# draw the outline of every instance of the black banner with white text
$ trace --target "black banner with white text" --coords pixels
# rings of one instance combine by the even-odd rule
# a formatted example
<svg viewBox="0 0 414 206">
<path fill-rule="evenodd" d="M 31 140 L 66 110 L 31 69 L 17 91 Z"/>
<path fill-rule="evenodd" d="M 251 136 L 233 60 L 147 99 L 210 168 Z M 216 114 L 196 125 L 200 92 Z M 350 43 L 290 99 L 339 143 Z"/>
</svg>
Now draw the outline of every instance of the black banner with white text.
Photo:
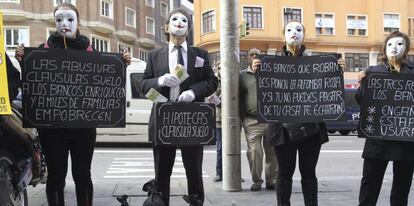
<svg viewBox="0 0 414 206">
<path fill-rule="evenodd" d="M 25 55 L 22 74 L 23 88 L 23 101 L 24 123 L 24 127 L 49 128 L 84 128 L 107 127 L 125 127 L 125 93 L 126 65 L 122 58 L 121 54 L 92 52 L 81 50 L 47 49 L 41 48 L 25 48 Z"/>
<path fill-rule="evenodd" d="M 344 85 L 343 74 L 341 69 L 337 62 L 340 55 L 336 55 L 313 56 L 293 57 L 285 56 L 263 56 L 261 66 L 256 76 L 257 84 L 258 112 L 258 120 L 261 122 L 293 122 L 297 123 L 302 122 L 316 122 L 341 120 L 345 120 Z"/>
<path fill-rule="evenodd" d="M 414 74 L 408 74 L 374 73 L 367 73 L 362 83 L 361 98 L 361 113 L 360 124 L 358 130 L 359 137 L 370 138 L 399 141 L 414 141 Z"/>
<path fill-rule="evenodd" d="M 155 131 L 156 136 L 155 141 L 155 145 L 172 146 L 197 145 L 207 145 L 215 143 L 215 130 L 216 126 L 215 111 L 215 104 L 199 103 L 183 103 L 165 102 L 165 103 L 156 103 L 155 122 L 156 122 Z"/>
</svg>

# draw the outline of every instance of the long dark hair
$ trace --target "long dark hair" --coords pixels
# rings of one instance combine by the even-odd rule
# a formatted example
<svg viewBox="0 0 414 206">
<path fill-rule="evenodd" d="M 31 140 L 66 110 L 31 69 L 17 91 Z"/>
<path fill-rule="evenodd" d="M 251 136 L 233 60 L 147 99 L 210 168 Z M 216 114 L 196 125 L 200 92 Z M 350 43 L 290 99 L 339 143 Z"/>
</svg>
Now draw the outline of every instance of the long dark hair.
<svg viewBox="0 0 414 206">
<path fill-rule="evenodd" d="M 410 41 L 409 37 L 404 33 L 399 31 L 395 31 L 386 36 L 382 48 L 382 54 L 384 54 L 380 57 L 380 61 L 385 64 L 388 60 L 388 58 L 386 54 L 386 49 L 388 40 L 394 37 L 402 37 L 404 40 L 406 44 L 406 47 L 404 53 L 402 57 L 402 63 L 407 63 L 407 56 L 410 49 Z"/>
<path fill-rule="evenodd" d="M 63 2 L 65 3 L 62 3 L 55 7 L 53 14 L 55 16 L 56 11 L 62 8 L 69 8 L 71 10 L 75 11 L 78 23 L 76 34 L 76 37 L 80 35 L 79 26 L 80 21 L 79 16 L 79 12 L 77 8 L 72 4 L 67 2 Z"/>
</svg>

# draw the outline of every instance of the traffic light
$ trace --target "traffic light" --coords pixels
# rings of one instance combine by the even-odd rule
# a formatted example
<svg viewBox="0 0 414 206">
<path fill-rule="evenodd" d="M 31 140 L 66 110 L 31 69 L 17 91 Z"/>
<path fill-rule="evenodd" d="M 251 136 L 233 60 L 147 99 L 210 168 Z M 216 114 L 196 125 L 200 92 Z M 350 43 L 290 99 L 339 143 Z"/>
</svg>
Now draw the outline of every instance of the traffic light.
<svg viewBox="0 0 414 206">
<path fill-rule="evenodd" d="M 248 34 L 249 36 L 249 31 L 250 27 L 249 26 L 249 22 L 248 22 L 244 20 L 243 20 L 241 25 L 240 26 L 240 38 L 243 38 L 247 36 Z"/>
</svg>

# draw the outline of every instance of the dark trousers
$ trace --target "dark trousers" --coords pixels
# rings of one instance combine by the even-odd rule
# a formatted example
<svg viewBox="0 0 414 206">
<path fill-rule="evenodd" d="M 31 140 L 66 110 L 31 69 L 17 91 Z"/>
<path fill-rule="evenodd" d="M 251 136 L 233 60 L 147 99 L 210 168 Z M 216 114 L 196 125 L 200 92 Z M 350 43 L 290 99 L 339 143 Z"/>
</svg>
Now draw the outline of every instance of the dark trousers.
<svg viewBox="0 0 414 206">
<path fill-rule="evenodd" d="M 277 157 L 277 161 L 279 168 L 277 179 L 280 180 L 291 180 L 295 170 L 296 162 L 296 154 L 299 153 L 299 169 L 301 174 L 302 180 L 316 179 L 316 172 L 315 172 L 321 148 L 320 139 L 316 137 L 315 138 L 311 137 L 313 138 L 308 138 L 295 142 L 277 146 L 275 146 L 275 152 Z"/>
<path fill-rule="evenodd" d="M 388 160 L 372 159 L 364 159 L 363 170 L 363 176 L 361 182 L 359 197 L 359 206 L 375 206 L 380 192 L 385 172 L 389 161 Z M 390 204 L 392 206 L 407 206 L 408 198 L 409 193 L 412 181 L 414 168 L 414 160 L 404 160 L 400 161 L 393 161 L 393 182 L 391 191 Z"/>
<path fill-rule="evenodd" d="M 49 130 L 45 131 L 39 130 L 39 136 L 44 153 L 48 170 L 48 174 L 46 187 L 46 191 L 49 192 L 63 191 L 68 167 L 68 156 L 70 152 L 71 158 L 72 175 L 75 184 L 77 193 L 89 191 L 93 191 L 93 186 L 91 178 L 91 165 L 94 149 L 96 138 L 96 129 L 68 129 L 66 130 Z"/>
<path fill-rule="evenodd" d="M 198 199 L 204 202 L 204 192 L 202 174 L 203 146 L 182 146 L 181 149 L 181 153 L 184 166 L 186 171 L 188 192 L 189 195 L 196 195 Z M 158 188 L 161 193 L 162 191 L 163 199 L 167 206 L 169 205 L 170 189 L 170 179 L 176 155 L 176 147 L 171 147 L 153 146 L 153 150 L 155 171 L 156 180 L 158 184 Z"/>
<path fill-rule="evenodd" d="M 215 132 L 216 138 L 216 151 L 217 155 L 216 156 L 216 176 L 222 176 L 222 128 L 216 128 L 216 134 Z"/>
</svg>

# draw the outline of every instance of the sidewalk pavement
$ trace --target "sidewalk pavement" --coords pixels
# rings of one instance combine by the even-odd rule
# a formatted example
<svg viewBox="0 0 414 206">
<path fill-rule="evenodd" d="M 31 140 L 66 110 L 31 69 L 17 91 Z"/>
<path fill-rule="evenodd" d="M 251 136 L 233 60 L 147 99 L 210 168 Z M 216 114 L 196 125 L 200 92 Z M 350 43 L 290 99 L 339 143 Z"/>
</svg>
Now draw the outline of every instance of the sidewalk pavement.
<svg viewBox="0 0 414 206">
<path fill-rule="evenodd" d="M 263 185 L 262 190 L 255 192 L 249 190 L 252 181 L 247 179 L 242 185 L 243 190 L 239 192 L 227 192 L 222 190 L 222 184 L 213 182 L 210 178 L 204 178 L 205 196 L 204 206 L 269 206 L 276 205 L 276 196 L 274 190 L 266 190 Z M 142 185 L 148 180 L 140 179 L 132 181 L 120 181 L 114 184 L 115 180 L 109 181 L 95 181 L 94 184 L 95 191 L 94 196 L 94 206 L 119 206 L 120 204 L 115 197 L 125 194 L 129 196 L 128 201 L 131 206 L 141 206 L 145 200 L 146 195 L 142 190 Z M 359 178 L 352 178 L 341 180 L 331 180 L 319 178 L 319 206 L 348 206 L 357 205 L 358 192 L 359 188 Z M 171 184 L 171 193 L 170 206 L 186 206 L 182 196 L 186 194 L 186 179 L 172 179 Z M 29 187 L 29 206 L 47 206 L 44 184 L 36 187 Z M 300 206 L 304 205 L 301 191 L 300 180 L 294 179 L 292 196 L 291 198 L 292 206 Z M 389 192 L 391 187 L 392 181 L 385 179 L 377 206 L 384 206 L 389 205 Z M 76 196 L 73 182 L 68 181 L 65 190 L 66 206 L 76 206 Z M 409 202 L 413 204 L 414 200 L 413 195 L 410 195 Z M 413 189 L 412 187 L 411 194 L 413 194 Z"/>
</svg>

